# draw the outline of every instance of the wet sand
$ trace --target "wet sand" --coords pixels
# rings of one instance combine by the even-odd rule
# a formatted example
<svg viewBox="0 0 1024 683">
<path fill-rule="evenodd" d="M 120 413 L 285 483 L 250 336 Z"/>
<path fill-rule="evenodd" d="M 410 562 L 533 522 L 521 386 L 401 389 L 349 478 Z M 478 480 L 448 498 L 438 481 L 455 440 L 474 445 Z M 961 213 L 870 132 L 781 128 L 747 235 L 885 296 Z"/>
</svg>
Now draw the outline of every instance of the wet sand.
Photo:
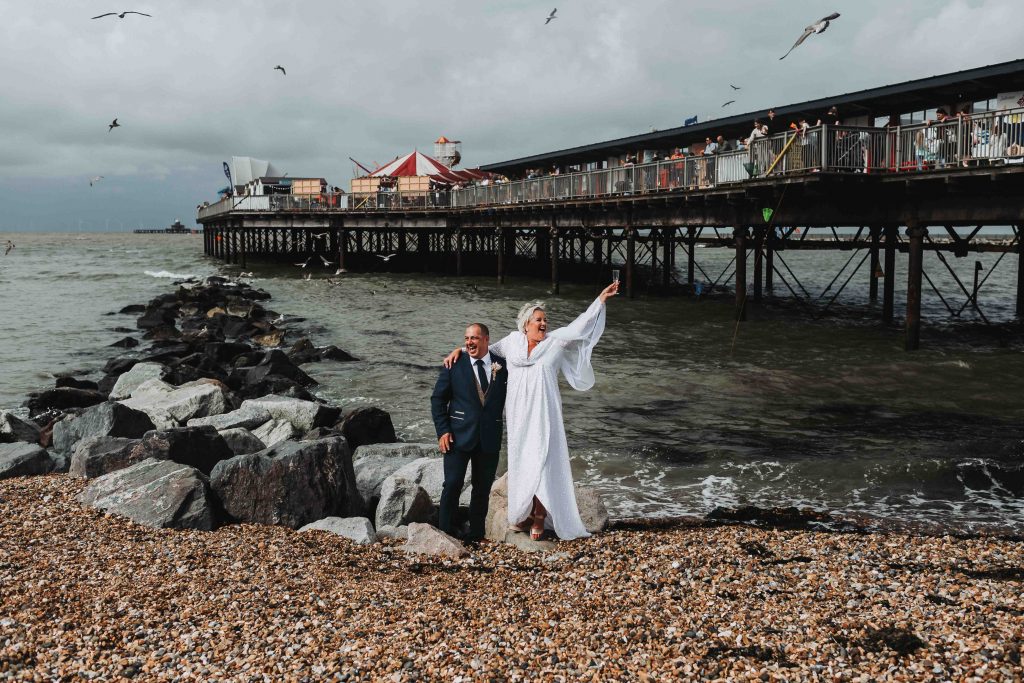
<svg viewBox="0 0 1024 683">
<path fill-rule="evenodd" d="M 234 524 L 212 532 L 154 530 L 80 506 L 73 498 L 85 483 L 57 475 L 0 481 L 0 676 L 23 680 L 334 680 L 454 681 L 887 680 L 1020 681 L 1024 639 L 1024 544 L 1014 540 L 767 530 L 738 526 L 614 531 L 584 540 L 562 543 L 554 554 L 527 554 L 510 547 L 484 543 L 465 560 L 440 560 L 405 555 L 396 541 L 362 547 L 323 532 L 300 533 L 284 528 Z"/>
</svg>

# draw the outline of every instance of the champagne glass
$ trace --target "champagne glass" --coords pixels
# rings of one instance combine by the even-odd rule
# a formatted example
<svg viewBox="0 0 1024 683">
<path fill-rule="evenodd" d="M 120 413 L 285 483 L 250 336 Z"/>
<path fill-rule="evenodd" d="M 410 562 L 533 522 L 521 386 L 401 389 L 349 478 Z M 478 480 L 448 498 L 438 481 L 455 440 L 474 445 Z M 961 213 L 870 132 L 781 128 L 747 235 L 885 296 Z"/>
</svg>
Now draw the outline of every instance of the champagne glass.
<svg viewBox="0 0 1024 683">
<path fill-rule="evenodd" d="M 616 283 L 620 282 L 620 270 L 618 269 L 613 269 L 612 272 L 612 279 L 614 283 Z"/>
</svg>

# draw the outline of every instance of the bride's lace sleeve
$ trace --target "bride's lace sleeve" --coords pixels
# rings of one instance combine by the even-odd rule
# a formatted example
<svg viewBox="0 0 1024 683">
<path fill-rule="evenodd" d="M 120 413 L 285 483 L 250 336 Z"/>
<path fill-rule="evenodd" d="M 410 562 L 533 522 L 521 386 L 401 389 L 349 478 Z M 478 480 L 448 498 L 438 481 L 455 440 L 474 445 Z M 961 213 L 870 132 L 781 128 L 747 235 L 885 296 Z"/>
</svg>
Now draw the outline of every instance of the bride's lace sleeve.
<svg viewBox="0 0 1024 683">
<path fill-rule="evenodd" d="M 595 381 L 593 369 L 590 362 L 593 349 L 602 335 L 605 327 L 606 311 L 605 305 L 600 299 L 596 299 L 587 310 L 567 326 L 553 331 L 549 335 L 553 341 L 563 348 L 563 357 L 559 367 L 570 385 L 576 390 L 587 390 L 592 387 Z"/>
<path fill-rule="evenodd" d="M 507 357 L 508 348 L 510 345 L 511 340 L 516 334 L 515 330 L 496 342 L 491 343 L 489 346 L 489 351 L 499 356 Z"/>
</svg>

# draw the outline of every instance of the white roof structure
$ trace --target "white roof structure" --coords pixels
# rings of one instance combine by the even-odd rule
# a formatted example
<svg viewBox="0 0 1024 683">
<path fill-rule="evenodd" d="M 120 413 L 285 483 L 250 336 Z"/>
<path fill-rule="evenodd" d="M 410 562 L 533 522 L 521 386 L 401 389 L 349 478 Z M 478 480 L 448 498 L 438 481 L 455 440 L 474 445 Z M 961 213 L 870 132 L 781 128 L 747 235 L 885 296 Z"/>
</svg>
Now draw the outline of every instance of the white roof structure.
<svg viewBox="0 0 1024 683">
<path fill-rule="evenodd" d="M 232 156 L 231 165 L 232 183 L 235 185 L 245 185 L 256 179 L 263 177 L 278 177 L 282 175 L 274 166 L 271 162 L 247 157 Z"/>
</svg>

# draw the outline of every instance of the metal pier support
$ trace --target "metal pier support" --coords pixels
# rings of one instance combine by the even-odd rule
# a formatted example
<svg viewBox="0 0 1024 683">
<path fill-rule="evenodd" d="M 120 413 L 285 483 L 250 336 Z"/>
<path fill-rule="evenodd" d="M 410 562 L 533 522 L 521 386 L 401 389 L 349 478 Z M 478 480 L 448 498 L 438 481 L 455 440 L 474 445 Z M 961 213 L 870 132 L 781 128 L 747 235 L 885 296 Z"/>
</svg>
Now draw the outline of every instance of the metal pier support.
<svg viewBox="0 0 1024 683">
<path fill-rule="evenodd" d="M 552 223 L 550 230 L 550 259 L 551 281 L 551 292 L 558 295 L 560 289 L 559 276 L 559 267 L 560 241 L 557 227 Z"/>
<path fill-rule="evenodd" d="M 626 294 L 628 298 L 634 298 L 635 294 L 634 285 L 635 242 L 636 234 L 632 225 L 628 224 L 626 228 L 627 251 L 625 270 Z"/>
<path fill-rule="evenodd" d="M 927 234 L 927 228 L 919 225 L 909 225 L 906 231 L 909 242 L 909 249 L 906 326 L 905 350 L 910 351 L 917 350 L 920 345 L 920 331 L 921 291 L 923 267 L 923 246 L 924 238 Z"/>
<path fill-rule="evenodd" d="M 898 235 L 898 227 L 890 225 L 885 227 L 883 290 L 883 321 L 889 324 L 893 323 L 894 313 L 895 254 Z"/>
<path fill-rule="evenodd" d="M 740 321 L 746 320 L 746 270 L 747 228 L 738 228 L 734 228 L 734 232 L 736 255 L 735 263 L 736 301 L 736 319 Z"/>
<path fill-rule="evenodd" d="M 880 226 L 870 226 L 870 259 L 869 290 L 869 301 L 874 302 L 878 300 L 878 278 L 880 269 L 879 250 L 881 231 Z"/>
<path fill-rule="evenodd" d="M 1018 226 L 1018 238 L 1017 251 L 1018 255 L 1017 286 L 1016 313 L 1018 318 L 1024 319 L 1024 226 Z"/>
<path fill-rule="evenodd" d="M 754 303 L 760 303 L 762 298 L 763 288 L 762 284 L 763 280 L 763 248 L 765 240 L 765 229 L 757 226 L 754 230 L 754 247 L 755 251 L 754 258 Z"/>
<path fill-rule="evenodd" d="M 697 233 L 697 228 L 693 226 L 687 227 L 687 282 L 690 287 L 692 292 L 695 280 L 695 252 Z"/>
</svg>

